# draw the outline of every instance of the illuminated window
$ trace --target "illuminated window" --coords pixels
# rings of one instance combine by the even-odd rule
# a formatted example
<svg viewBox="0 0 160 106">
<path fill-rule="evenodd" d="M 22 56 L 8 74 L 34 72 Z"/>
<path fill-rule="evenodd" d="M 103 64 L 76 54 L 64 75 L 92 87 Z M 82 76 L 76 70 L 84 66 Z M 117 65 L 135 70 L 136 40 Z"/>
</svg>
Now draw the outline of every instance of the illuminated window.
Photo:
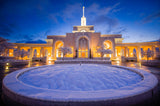
<svg viewBox="0 0 160 106">
<path fill-rule="evenodd" d="M 81 30 L 81 32 L 86 32 L 86 30 Z"/>
</svg>

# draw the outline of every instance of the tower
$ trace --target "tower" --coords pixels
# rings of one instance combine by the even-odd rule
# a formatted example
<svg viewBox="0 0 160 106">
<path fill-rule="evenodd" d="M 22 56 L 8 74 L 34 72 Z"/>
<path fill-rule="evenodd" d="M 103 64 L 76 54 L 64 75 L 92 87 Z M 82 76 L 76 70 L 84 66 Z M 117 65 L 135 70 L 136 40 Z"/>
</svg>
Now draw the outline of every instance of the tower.
<svg viewBox="0 0 160 106">
<path fill-rule="evenodd" d="M 73 32 L 72 30 L 73 33 L 80 32 L 96 32 L 94 30 L 94 26 L 92 25 L 86 25 L 86 17 L 84 15 L 84 11 L 85 7 L 83 5 L 83 16 L 81 18 L 81 26 L 73 26 Z"/>
<path fill-rule="evenodd" d="M 84 15 L 84 9 L 85 7 L 83 5 L 83 16 L 81 18 L 81 26 L 86 26 L 86 17 Z"/>
</svg>

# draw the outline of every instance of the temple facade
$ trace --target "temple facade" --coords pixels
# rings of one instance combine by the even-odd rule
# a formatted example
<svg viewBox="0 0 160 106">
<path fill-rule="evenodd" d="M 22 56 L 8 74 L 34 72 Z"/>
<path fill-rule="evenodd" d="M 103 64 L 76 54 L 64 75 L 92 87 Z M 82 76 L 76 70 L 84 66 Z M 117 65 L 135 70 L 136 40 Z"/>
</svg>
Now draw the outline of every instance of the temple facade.
<svg viewBox="0 0 160 106">
<path fill-rule="evenodd" d="M 148 58 L 141 54 L 145 51 L 152 51 L 153 55 L 149 57 L 151 58 L 149 59 L 153 59 L 158 55 L 159 55 L 160 44 L 157 40 L 157 42 L 150 42 L 130 43 L 123 43 L 123 39 L 121 34 L 103 34 L 95 32 L 94 27 L 93 25 L 87 25 L 86 22 L 86 18 L 84 15 L 84 6 L 83 9 L 83 15 L 81 19 L 81 26 L 73 26 L 73 31 L 70 33 L 66 33 L 66 35 L 48 35 L 46 41 L 48 43 L 44 44 L 16 43 L 14 43 L 19 51 L 20 50 L 24 50 L 29 52 L 29 55 L 24 57 L 24 59 L 28 59 L 39 58 L 47 57 L 47 60 L 55 60 L 58 58 L 63 56 L 63 53 L 58 49 L 61 47 L 67 47 L 71 48 L 72 52 L 72 54 L 68 54 L 64 57 L 73 58 L 97 58 L 101 57 L 100 53 L 97 52 L 97 49 L 103 46 L 105 50 L 106 49 L 109 49 L 114 53 L 110 54 L 105 54 L 104 57 L 110 57 L 112 61 L 113 60 L 129 61 L 130 60 L 136 61 L 143 60 L 147 59 Z M 14 56 L 14 50 L 8 50 L 8 56 Z"/>
</svg>

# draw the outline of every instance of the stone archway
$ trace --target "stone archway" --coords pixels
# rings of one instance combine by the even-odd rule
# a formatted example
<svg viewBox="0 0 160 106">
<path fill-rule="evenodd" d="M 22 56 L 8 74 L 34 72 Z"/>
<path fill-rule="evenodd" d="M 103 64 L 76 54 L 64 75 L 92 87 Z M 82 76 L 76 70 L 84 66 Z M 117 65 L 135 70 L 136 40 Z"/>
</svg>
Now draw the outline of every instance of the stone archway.
<svg viewBox="0 0 160 106">
<path fill-rule="evenodd" d="M 108 40 L 106 40 L 103 42 L 104 48 L 105 49 L 110 49 L 113 53 L 113 46 L 112 41 Z M 105 54 L 104 57 L 111 57 L 113 55 L 111 54 Z"/>
<path fill-rule="evenodd" d="M 64 46 L 64 45 L 63 41 L 56 41 L 55 46 L 55 53 L 54 53 L 56 58 L 59 57 L 63 57 L 63 55 L 59 49 L 59 48 Z"/>
</svg>

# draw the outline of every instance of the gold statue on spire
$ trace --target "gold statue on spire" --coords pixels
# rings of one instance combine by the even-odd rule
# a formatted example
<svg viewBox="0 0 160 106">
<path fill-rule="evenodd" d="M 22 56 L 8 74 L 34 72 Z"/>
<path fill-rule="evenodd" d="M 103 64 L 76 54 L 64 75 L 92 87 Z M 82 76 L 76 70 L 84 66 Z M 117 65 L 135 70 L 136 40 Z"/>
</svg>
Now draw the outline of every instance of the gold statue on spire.
<svg viewBox="0 0 160 106">
<path fill-rule="evenodd" d="M 83 16 L 81 18 L 81 26 L 86 26 L 86 17 L 84 15 L 84 11 L 85 7 L 83 5 Z"/>
</svg>

